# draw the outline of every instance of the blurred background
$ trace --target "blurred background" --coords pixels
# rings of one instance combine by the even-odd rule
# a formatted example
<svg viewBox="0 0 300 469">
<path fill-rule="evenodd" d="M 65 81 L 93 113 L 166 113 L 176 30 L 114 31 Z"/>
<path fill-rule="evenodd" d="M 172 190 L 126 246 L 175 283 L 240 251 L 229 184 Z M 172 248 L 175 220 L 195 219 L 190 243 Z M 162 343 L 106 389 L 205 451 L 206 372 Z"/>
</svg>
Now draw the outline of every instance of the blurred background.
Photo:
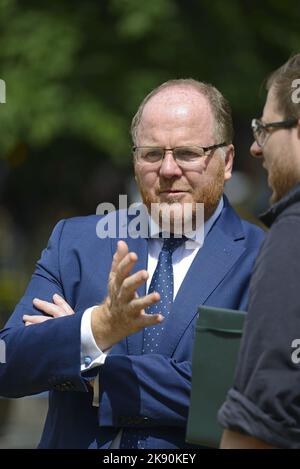
<svg viewBox="0 0 300 469">
<path fill-rule="evenodd" d="M 252 141 L 250 126 L 251 117 L 260 117 L 264 100 L 263 81 L 266 75 L 300 50 L 300 9 L 298 0 L 151 0 L 0 0 L 0 79 L 6 82 L 6 103 L 0 102 L 0 328 L 4 324 L 19 299 L 55 223 L 61 218 L 95 213 L 98 204 L 105 201 L 118 205 L 118 194 L 128 194 L 134 199 L 129 130 L 131 119 L 143 97 L 154 87 L 171 78 L 191 77 L 213 83 L 227 98 L 233 107 L 236 151 L 235 173 L 226 190 L 239 212 L 247 218 L 255 221 L 257 214 L 268 206 L 269 193 L 264 172 L 258 162 L 249 157 L 249 147 Z M 46 409 L 46 398 L 14 400 L 0 399 L 0 448 L 35 447 L 38 442 Z"/>
</svg>

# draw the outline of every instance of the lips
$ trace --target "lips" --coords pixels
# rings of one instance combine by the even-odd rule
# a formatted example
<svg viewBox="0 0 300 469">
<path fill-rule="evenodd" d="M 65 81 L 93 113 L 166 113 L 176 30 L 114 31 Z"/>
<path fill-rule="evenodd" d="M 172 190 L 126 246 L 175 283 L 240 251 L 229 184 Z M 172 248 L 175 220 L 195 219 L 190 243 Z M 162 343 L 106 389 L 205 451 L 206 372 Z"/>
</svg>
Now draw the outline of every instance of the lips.
<svg viewBox="0 0 300 469">
<path fill-rule="evenodd" d="M 159 192 L 161 194 L 170 194 L 185 193 L 189 191 L 184 190 L 164 190 Z"/>
</svg>

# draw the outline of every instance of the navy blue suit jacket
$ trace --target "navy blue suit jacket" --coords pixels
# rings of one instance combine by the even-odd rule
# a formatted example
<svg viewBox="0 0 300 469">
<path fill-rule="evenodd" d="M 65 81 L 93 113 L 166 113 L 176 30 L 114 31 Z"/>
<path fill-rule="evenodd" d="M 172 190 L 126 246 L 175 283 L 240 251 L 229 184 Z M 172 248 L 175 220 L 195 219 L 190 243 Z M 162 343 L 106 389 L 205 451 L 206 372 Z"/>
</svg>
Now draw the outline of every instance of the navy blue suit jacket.
<svg viewBox="0 0 300 469">
<path fill-rule="evenodd" d="M 129 336 L 113 347 L 104 365 L 99 368 L 100 408 L 92 407 L 92 393 L 80 371 L 80 332 L 81 318 L 85 309 L 103 301 L 107 293 L 107 280 L 117 239 L 99 239 L 96 235 L 97 216 L 69 219 L 58 223 L 51 236 L 48 246 L 43 252 L 26 292 L 0 335 L 6 341 L 7 363 L 0 365 L 0 396 L 18 397 L 50 390 L 48 415 L 40 444 L 40 448 L 107 448 L 120 428 L 139 427 L 146 448 L 180 448 L 188 446 L 184 441 L 190 394 L 191 376 L 191 358 L 198 304 L 205 304 L 236 309 L 246 309 L 249 280 L 253 263 L 264 235 L 262 230 L 240 219 L 225 199 L 224 209 L 205 240 L 204 246 L 200 249 L 187 274 L 176 297 L 172 313 L 165 321 L 164 333 L 157 354 L 142 355 L 143 331 Z M 51 302 L 54 292 L 62 295 L 75 311 L 75 315 L 63 317 L 28 327 L 23 326 L 22 314 L 39 314 L 32 304 L 34 296 Z M 147 239 L 126 239 L 130 250 L 137 252 L 138 260 L 135 271 L 147 268 Z M 138 293 L 145 294 L 144 286 Z"/>
</svg>

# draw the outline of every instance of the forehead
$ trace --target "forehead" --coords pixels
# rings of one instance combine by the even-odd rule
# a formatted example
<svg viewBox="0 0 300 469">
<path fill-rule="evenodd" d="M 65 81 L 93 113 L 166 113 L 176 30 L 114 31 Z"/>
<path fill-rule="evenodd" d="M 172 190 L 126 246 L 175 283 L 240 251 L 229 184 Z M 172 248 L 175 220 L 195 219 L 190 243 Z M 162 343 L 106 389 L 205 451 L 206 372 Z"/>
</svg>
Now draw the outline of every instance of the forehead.
<svg viewBox="0 0 300 469">
<path fill-rule="evenodd" d="M 142 114 L 139 128 L 139 132 L 146 133 L 158 130 L 167 132 L 176 131 L 183 131 L 189 129 L 196 129 L 200 132 L 212 132 L 213 128 L 214 120 L 210 105 L 207 98 L 198 91 L 192 88 L 186 88 L 175 87 L 162 90 L 151 98 L 146 104 Z"/>
</svg>

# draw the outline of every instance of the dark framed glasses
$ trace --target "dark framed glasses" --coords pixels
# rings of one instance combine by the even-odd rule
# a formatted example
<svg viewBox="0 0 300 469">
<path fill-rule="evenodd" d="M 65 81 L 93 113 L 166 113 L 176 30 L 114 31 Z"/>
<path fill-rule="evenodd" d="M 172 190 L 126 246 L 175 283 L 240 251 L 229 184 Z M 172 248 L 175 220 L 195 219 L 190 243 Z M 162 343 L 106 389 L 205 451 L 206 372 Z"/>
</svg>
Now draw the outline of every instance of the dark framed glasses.
<svg viewBox="0 0 300 469">
<path fill-rule="evenodd" d="M 152 165 L 161 164 L 162 161 L 165 155 L 166 151 L 172 151 L 173 157 L 176 161 L 179 166 L 188 167 L 194 166 L 198 164 L 200 159 L 205 156 L 208 152 L 227 145 L 224 141 L 223 143 L 212 145 L 207 147 L 197 146 L 183 146 L 171 148 L 156 147 L 146 146 L 134 146 L 133 151 L 136 161 L 141 164 Z"/>
<path fill-rule="evenodd" d="M 297 125 L 299 118 L 292 118 L 286 120 L 268 123 L 263 123 L 258 119 L 252 119 L 251 125 L 253 133 L 254 138 L 256 142 L 259 147 L 263 147 L 264 143 L 265 143 L 268 136 L 273 129 L 289 129 L 294 127 Z"/>
</svg>

